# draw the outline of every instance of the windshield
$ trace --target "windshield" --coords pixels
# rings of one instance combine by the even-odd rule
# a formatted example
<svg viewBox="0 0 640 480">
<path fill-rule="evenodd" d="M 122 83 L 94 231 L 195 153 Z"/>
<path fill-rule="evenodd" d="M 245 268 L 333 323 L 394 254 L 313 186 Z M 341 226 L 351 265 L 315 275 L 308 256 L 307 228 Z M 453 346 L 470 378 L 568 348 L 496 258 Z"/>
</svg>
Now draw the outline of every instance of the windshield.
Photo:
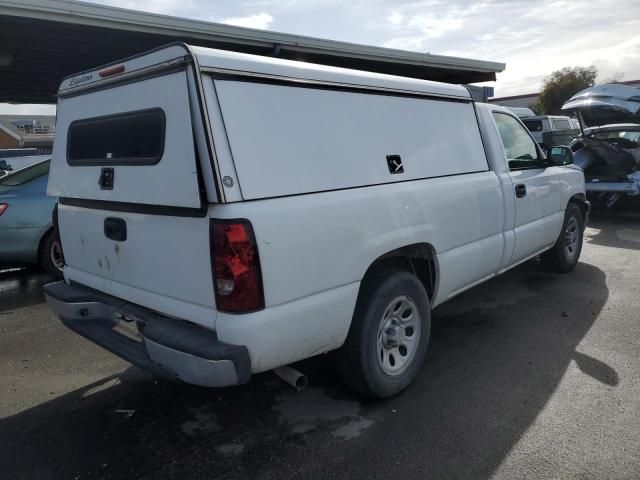
<svg viewBox="0 0 640 480">
<path fill-rule="evenodd" d="M 50 160 L 49 160 L 26 167 L 1 179 L 0 180 L 0 186 L 8 186 L 13 187 L 22 185 L 46 174 L 49 172 Z"/>
<path fill-rule="evenodd" d="M 593 138 L 600 140 L 613 139 L 617 139 L 622 138 L 634 142 L 639 142 L 640 138 L 640 131 L 602 131 L 594 133 Z"/>
</svg>

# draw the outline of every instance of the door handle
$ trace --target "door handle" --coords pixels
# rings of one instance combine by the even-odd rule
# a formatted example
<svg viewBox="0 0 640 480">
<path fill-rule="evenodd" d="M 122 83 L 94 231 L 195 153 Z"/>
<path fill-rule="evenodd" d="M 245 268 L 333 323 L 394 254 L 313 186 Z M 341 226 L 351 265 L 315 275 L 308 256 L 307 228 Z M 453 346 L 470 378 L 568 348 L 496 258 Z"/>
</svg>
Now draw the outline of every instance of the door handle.
<svg viewBox="0 0 640 480">
<path fill-rule="evenodd" d="M 526 190 L 526 186 L 523 184 L 517 184 L 515 187 L 515 193 L 517 198 L 521 198 L 526 196 L 527 192 Z"/>
<path fill-rule="evenodd" d="M 127 237 L 127 232 L 126 223 L 123 219 L 111 217 L 105 219 L 104 224 L 104 233 L 106 237 L 112 240 L 117 241 L 125 241 Z"/>
</svg>

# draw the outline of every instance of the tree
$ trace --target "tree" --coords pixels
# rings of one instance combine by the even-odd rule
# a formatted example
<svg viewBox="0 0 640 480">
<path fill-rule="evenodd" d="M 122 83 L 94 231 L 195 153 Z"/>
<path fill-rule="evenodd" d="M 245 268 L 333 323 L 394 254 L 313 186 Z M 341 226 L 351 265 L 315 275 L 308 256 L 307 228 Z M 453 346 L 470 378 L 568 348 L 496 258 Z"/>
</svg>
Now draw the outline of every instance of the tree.
<svg viewBox="0 0 640 480">
<path fill-rule="evenodd" d="M 540 103 L 532 103 L 534 104 L 529 104 L 528 107 L 529 108 L 537 115 L 544 115 L 545 113 Z"/>
<path fill-rule="evenodd" d="M 597 68 L 592 65 L 588 67 L 567 67 L 553 72 L 543 80 L 543 87 L 540 93 L 538 103 L 534 107 L 535 111 L 550 115 L 563 113 L 561 109 L 562 105 L 575 94 L 584 89 L 595 85 L 597 74 Z"/>
<path fill-rule="evenodd" d="M 615 72 L 611 77 L 607 78 L 606 78 L 599 83 L 604 84 L 615 84 L 619 83 L 623 80 L 624 76 L 624 73 L 620 72 Z"/>
</svg>

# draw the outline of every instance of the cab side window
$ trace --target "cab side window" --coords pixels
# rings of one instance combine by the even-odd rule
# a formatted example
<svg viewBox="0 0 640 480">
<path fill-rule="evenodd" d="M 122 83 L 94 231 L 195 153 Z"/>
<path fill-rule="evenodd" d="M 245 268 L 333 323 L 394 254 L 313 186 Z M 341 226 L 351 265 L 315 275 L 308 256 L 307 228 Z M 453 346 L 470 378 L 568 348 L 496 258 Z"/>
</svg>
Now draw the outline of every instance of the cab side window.
<svg viewBox="0 0 640 480">
<path fill-rule="evenodd" d="M 493 112 L 493 116 L 498 128 L 507 158 L 510 171 L 514 170 L 536 168 L 543 168 L 542 161 L 538 156 L 538 152 L 535 142 L 524 127 L 513 117 L 507 114 L 499 112 Z"/>
</svg>

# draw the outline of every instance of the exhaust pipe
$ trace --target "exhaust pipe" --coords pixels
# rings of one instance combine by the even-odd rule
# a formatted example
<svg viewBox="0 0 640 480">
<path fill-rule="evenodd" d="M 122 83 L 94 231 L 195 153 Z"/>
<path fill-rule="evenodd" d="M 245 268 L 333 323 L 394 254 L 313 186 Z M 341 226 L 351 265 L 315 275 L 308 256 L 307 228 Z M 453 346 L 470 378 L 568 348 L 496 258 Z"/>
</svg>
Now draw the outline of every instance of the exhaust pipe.
<svg viewBox="0 0 640 480">
<path fill-rule="evenodd" d="M 299 392 L 305 389 L 308 384 L 308 380 L 306 376 L 302 373 L 288 366 L 283 366 L 273 370 L 274 373 L 284 381 L 293 387 Z"/>
</svg>

